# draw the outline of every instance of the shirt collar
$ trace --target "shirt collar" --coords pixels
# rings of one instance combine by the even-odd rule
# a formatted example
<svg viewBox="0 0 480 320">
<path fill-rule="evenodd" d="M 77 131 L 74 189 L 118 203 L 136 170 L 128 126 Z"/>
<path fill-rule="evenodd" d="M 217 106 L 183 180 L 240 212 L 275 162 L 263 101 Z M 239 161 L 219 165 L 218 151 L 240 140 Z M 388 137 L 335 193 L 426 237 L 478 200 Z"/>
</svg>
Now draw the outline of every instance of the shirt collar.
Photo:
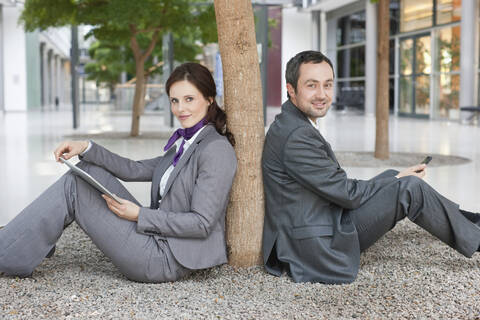
<svg viewBox="0 0 480 320">
<path fill-rule="evenodd" d="M 189 140 L 188 140 L 183 139 L 185 138 L 179 139 L 175 142 L 176 150 L 178 150 L 179 149 L 181 144 L 183 140 L 185 140 L 184 149 L 185 150 L 191 145 L 200 133 L 206 126 L 204 126 L 196 132 Z"/>
<path fill-rule="evenodd" d="M 320 131 L 320 129 L 317 122 L 315 121 L 316 122 L 312 121 L 308 116 L 308 119 L 310 122 L 314 127 L 316 129 L 319 131 Z"/>
</svg>

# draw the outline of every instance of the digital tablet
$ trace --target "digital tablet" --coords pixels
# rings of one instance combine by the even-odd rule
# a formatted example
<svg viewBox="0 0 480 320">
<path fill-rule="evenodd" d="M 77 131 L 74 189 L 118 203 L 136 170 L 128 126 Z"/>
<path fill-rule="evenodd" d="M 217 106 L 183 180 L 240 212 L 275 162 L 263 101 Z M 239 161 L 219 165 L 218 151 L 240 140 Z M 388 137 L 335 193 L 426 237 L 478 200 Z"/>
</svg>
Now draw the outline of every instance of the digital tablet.
<svg viewBox="0 0 480 320">
<path fill-rule="evenodd" d="M 84 180 L 88 183 L 93 187 L 102 193 L 107 195 L 116 201 L 116 202 L 121 203 L 118 197 L 112 193 L 90 175 L 88 173 L 74 165 L 67 160 L 63 159 L 65 158 L 60 157 L 60 160 L 66 165 L 78 176 Z"/>
</svg>

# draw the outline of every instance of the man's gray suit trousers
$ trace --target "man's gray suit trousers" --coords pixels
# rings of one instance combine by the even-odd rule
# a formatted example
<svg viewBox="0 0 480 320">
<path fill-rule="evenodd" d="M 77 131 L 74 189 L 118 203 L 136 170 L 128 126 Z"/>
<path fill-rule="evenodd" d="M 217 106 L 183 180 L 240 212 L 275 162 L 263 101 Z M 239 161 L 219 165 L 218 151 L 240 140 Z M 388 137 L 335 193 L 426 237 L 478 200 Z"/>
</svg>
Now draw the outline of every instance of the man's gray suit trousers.
<svg viewBox="0 0 480 320">
<path fill-rule="evenodd" d="M 403 177 L 391 184 L 387 185 L 359 208 L 350 211 L 350 215 L 357 229 L 361 251 L 365 250 L 372 245 L 386 233 L 394 227 L 396 223 L 406 217 L 439 239 L 464 255 L 469 257 L 480 248 L 480 228 L 464 216 L 459 210 L 459 206 L 441 195 L 419 177 Z M 373 179 L 377 179 L 398 174 L 396 170 L 388 170 Z"/>
<path fill-rule="evenodd" d="M 99 192 L 71 172 L 67 172 L 21 212 L 6 226 L 0 230 L 0 271 L 8 275 L 27 276 L 39 265 L 56 243 L 65 228 L 74 221 L 81 227 L 97 246 L 128 279 L 141 282 L 161 282 L 177 280 L 191 272 L 176 261 L 170 249 L 166 240 L 160 240 L 151 235 L 140 234 L 136 230 L 136 223 L 118 217 L 109 210 Z M 116 178 L 105 170 L 97 166 L 84 162 L 80 162 L 79 167 L 86 171 L 115 194 L 140 205 Z"/>
</svg>

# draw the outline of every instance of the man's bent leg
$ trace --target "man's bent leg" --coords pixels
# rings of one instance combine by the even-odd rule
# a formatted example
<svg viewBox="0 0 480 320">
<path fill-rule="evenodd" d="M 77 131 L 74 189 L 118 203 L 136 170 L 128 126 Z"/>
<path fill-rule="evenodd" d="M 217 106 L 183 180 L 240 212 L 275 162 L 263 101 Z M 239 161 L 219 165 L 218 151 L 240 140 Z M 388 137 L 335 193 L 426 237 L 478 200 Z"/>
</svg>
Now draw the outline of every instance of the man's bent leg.
<svg viewBox="0 0 480 320">
<path fill-rule="evenodd" d="M 399 211 L 397 203 L 399 191 L 399 185 L 397 181 L 384 187 L 364 204 L 359 208 L 349 211 L 350 216 L 357 230 L 360 247 L 362 252 L 369 248 L 385 234 L 395 226 L 398 221 L 402 220 L 405 216 L 402 211 Z"/>
<path fill-rule="evenodd" d="M 415 223 L 439 239 L 465 256 L 470 257 L 479 249 L 480 243 L 480 228 L 462 214 L 459 209 L 459 205 L 447 199 L 437 192 L 428 184 L 421 179 L 414 176 L 400 178 L 401 188 L 399 203 L 400 209 Z"/>
<path fill-rule="evenodd" d="M 365 250 L 396 225 L 396 222 L 407 216 L 412 221 L 442 241 L 469 258 L 480 247 L 480 229 L 461 214 L 457 204 L 443 197 L 423 180 L 413 176 L 400 178 L 400 179 L 386 186 L 361 207 L 351 211 L 351 216 L 358 231 L 361 250 Z"/>
</svg>

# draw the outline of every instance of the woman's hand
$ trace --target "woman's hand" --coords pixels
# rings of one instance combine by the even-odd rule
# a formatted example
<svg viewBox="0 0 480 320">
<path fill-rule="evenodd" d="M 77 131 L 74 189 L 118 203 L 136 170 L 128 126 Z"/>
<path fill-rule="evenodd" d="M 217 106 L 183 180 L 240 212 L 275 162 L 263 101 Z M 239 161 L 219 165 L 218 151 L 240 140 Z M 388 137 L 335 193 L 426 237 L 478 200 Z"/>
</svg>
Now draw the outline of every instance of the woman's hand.
<svg viewBox="0 0 480 320">
<path fill-rule="evenodd" d="M 396 177 L 399 178 L 412 175 L 423 179 L 425 177 L 426 173 L 426 164 L 420 164 L 413 166 L 406 169 L 399 173 L 398 173 Z"/>
<path fill-rule="evenodd" d="M 88 146 L 88 141 L 64 141 L 56 148 L 54 152 L 56 162 L 60 162 L 59 158 L 62 157 L 67 160 L 75 156 L 80 154 L 85 151 Z"/>
<path fill-rule="evenodd" d="M 105 200 L 109 209 L 120 218 L 125 219 L 131 221 L 137 221 L 140 209 L 140 207 L 134 203 L 130 201 L 123 199 L 117 197 L 121 203 L 117 202 L 108 196 L 103 194 L 102 196 Z"/>
</svg>

